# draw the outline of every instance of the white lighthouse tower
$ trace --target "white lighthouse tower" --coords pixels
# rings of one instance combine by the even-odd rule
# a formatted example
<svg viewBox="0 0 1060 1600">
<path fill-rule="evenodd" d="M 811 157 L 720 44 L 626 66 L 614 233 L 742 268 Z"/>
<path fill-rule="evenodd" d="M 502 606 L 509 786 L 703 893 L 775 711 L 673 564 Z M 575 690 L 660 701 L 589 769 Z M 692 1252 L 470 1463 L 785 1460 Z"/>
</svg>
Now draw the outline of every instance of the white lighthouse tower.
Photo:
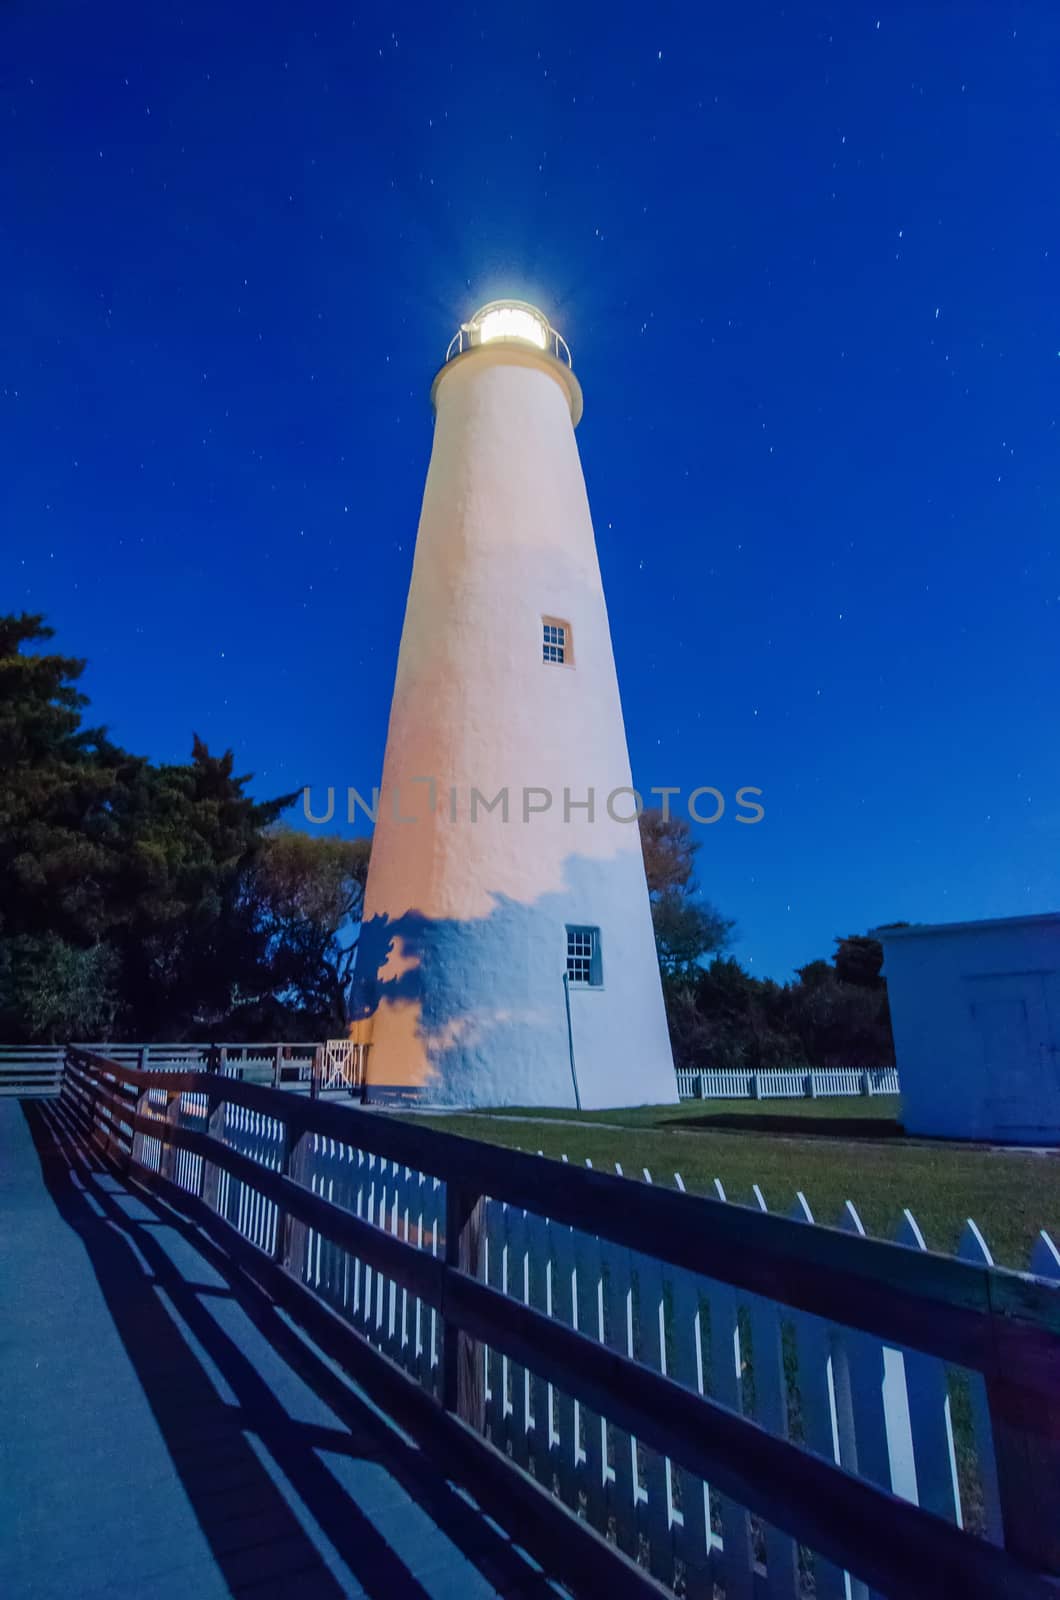
<svg viewBox="0 0 1060 1600">
<path fill-rule="evenodd" d="M 611 1106 L 674 1101 L 676 1092 L 613 653 L 591 518 L 574 432 L 583 400 L 566 345 L 539 310 L 518 302 L 494 302 L 461 327 L 431 388 L 436 421 L 398 662 L 358 956 L 358 1039 L 367 1043 L 368 1099 L 408 1094 L 436 1103 Z"/>
</svg>

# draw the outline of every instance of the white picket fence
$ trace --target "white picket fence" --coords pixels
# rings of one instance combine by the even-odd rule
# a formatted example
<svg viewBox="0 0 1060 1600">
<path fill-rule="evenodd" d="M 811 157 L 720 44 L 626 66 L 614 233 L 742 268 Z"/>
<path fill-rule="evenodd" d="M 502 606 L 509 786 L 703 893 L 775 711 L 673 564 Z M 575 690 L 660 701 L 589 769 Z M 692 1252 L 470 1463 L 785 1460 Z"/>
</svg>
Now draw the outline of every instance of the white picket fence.
<svg viewBox="0 0 1060 1600">
<path fill-rule="evenodd" d="M 437 1312 L 312 1229 L 306 1229 L 301 1278 L 342 1314 L 372 1342 L 436 1393 L 440 1379 L 441 1343 Z M 443 1181 L 354 1147 L 314 1133 L 305 1136 L 304 1167 L 296 1176 L 311 1190 L 368 1222 L 438 1255 L 444 1242 L 445 1186 Z M 276 1248 L 276 1207 L 250 1187 L 222 1171 L 218 1175 L 218 1211 L 244 1235 L 269 1254 Z M 223 1138 L 230 1147 L 277 1171 L 282 1167 L 285 1129 L 280 1121 L 239 1106 L 227 1106 Z M 189 1152 L 177 1151 L 174 1180 L 194 1192 L 199 1183 L 199 1157 Z M 183 1095 L 182 1114 L 189 1118 L 206 1116 L 201 1096 Z M 157 1140 L 144 1138 L 142 1159 L 157 1171 L 160 1147 Z M 161 1091 L 150 1091 L 152 1099 L 165 1100 Z"/>
<path fill-rule="evenodd" d="M 900 1091 L 897 1068 L 768 1069 L 757 1071 L 749 1069 L 676 1069 L 679 1098 L 684 1099 L 743 1099 L 810 1098 L 864 1095 L 898 1095 Z"/>
<path fill-rule="evenodd" d="M 486 1225 L 486 1276 L 491 1285 L 755 1420 L 760 1425 L 997 1544 L 1002 1544 L 1001 1512 L 988 1402 L 983 1379 L 921 1352 L 889 1347 L 876 1338 L 685 1271 L 495 1201 L 488 1201 Z M 799 1600 L 811 1591 L 822 1600 L 875 1600 L 865 1585 L 749 1513 L 494 1350 L 485 1355 L 488 1422 L 494 1441 L 601 1529 L 611 1528 L 623 1551 L 645 1554 L 652 1574 L 671 1587 L 681 1575 L 689 1600 L 708 1600 L 718 1583 L 729 1597 Z M 1038 1236 L 1029 1265 L 1032 1273 L 1060 1284 L 1060 1252 L 1044 1229 Z M 993 1266 L 992 1254 L 975 1222 L 967 1221 L 958 1250 L 958 1258 Z M 895 1241 L 917 1251 L 927 1248 L 913 1214 L 906 1209 Z M 855 1206 L 847 1201 L 837 1225 L 847 1231 L 865 1235 Z M 812 1226 L 815 1219 L 800 1192 L 789 1215 Z M 768 1210 L 759 1186 L 753 1186 L 757 1207 Z M 716 1198 L 727 1200 L 721 1183 L 714 1180 Z"/>
<path fill-rule="evenodd" d="M 547 1215 L 486 1197 L 477 1272 L 492 1288 L 754 1421 L 759 1427 L 1000 1546 L 1005 1537 L 990 1405 L 983 1376 L 920 1349 L 908 1348 L 823 1316 L 551 1220 Z M 878 1600 L 865 1583 L 780 1530 L 517 1361 L 486 1345 L 480 1346 L 487 1433 L 498 1447 L 662 1581 L 694 1600 L 714 1600 L 718 1585 L 731 1600 Z M 282 1109 L 263 1113 L 229 1101 L 211 1134 L 261 1166 L 281 1172 L 365 1221 L 436 1257 L 445 1251 L 446 1182 L 357 1146 L 358 1118 L 337 1138 L 307 1128 L 290 1152 Z M 413 1292 L 291 1217 L 284 1255 L 289 1269 L 437 1398 L 442 1392 L 442 1318 Z M 203 1169 L 201 1156 L 139 1130 L 132 1141 L 135 1157 L 191 1193 L 204 1196 L 246 1238 L 272 1257 L 278 1249 L 277 1206 L 258 1191 L 251 1176 Z M 145 1104 L 191 1128 L 206 1129 L 209 1101 L 205 1094 L 150 1089 Z M 1060 1294 L 1060 1250 L 1042 1229 L 1026 1265 L 1039 1281 L 1034 1293 Z M 893 1280 L 902 1283 L 904 1254 L 927 1250 L 917 1219 L 906 1209 L 897 1233 Z M 995 1265 L 982 1231 L 968 1219 L 956 1255 L 983 1268 Z M 847 1201 L 835 1222 L 848 1233 L 865 1235 L 855 1205 Z M 67 1083 L 73 1109 L 94 1115 L 76 1075 Z M 808 1228 L 817 1225 L 803 1194 L 788 1214 Z M 1014 1288 L 1011 1273 L 998 1275 L 999 1304 Z M 1053 1325 L 1049 1307 L 1038 1305 L 1042 1328 Z M 767 1212 L 765 1196 L 754 1186 L 754 1205 Z M 717 1179 L 712 1196 L 729 1204 Z"/>
<path fill-rule="evenodd" d="M 482 1275 L 493 1287 L 756 1421 L 761 1427 L 1001 1545 L 1001 1509 L 988 1402 L 982 1376 L 718 1281 L 714 1281 L 490 1198 L 485 1203 Z M 679 1584 L 690 1600 L 708 1600 L 720 1584 L 728 1600 L 876 1600 L 865 1584 L 803 1546 L 496 1350 L 483 1348 L 487 1427 L 494 1443 L 668 1585 Z M 441 1333 L 437 1314 L 409 1291 L 308 1228 L 300 1252 L 301 1277 L 375 1345 L 437 1396 L 441 1380 Z M 314 1132 L 304 1137 L 297 1180 L 366 1221 L 438 1256 L 444 1236 L 445 1184 L 439 1179 Z M 222 1214 L 267 1254 L 276 1249 L 276 1208 L 245 1183 L 220 1172 L 217 1202 Z M 225 1142 L 276 1171 L 283 1164 L 283 1122 L 230 1104 L 223 1134 Z M 1060 1251 L 1042 1230 L 1028 1265 L 1033 1273 L 1060 1286 Z M 991 1251 L 978 1226 L 968 1220 L 957 1253 L 962 1259 L 993 1266 Z M 176 1150 L 171 1177 L 194 1193 L 199 1188 L 199 1156 Z M 896 1241 L 912 1250 L 927 1249 L 916 1218 L 906 1209 Z M 847 1202 L 837 1223 L 844 1231 L 865 1234 L 854 1204 Z M 203 1097 L 184 1095 L 183 1115 L 195 1120 L 206 1115 Z M 810 1227 L 816 1222 L 801 1192 L 790 1214 Z M 157 1141 L 144 1139 L 142 1159 L 157 1160 Z M 762 1191 L 754 1186 L 756 1206 L 768 1210 Z M 726 1201 L 720 1180 L 712 1191 Z"/>
</svg>

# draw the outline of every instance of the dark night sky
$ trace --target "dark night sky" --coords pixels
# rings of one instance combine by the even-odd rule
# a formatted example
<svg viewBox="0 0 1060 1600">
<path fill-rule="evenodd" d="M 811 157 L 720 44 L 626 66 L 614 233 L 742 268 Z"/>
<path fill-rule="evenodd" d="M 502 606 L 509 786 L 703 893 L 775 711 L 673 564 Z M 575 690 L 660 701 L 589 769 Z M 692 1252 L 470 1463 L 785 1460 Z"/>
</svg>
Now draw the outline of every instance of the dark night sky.
<svg viewBox="0 0 1060 1600">
<path fill-rule="evenodd" d="M 935 921 L 1060 907 L 1060 546 L 1057 539 L 1060 348 L 1060 13 L 1053 4 L 548 5 L 537 7 L 135 4 L 10 0 L 0 8 L 0 439 L 0 609 L 44 610 L 64 651 L 88 656 L 93 712 L 123 744 L 161 760 L 187 757 L 193 728 L 256 773 L 256 791 L 377 782 L 431 426 L 428 385 L 461 318 L 497 294 L 537 300 L 570 342 L 587 401 L 579 436 L 604 572 L 635 776 L 641 784 L 761 786 L 768 812 L 761 825 L 702 828 L 701 882 L 741 931 L 734 951 L 758 973 L 784 977 L 844 933 L 896 918 Z"/>
</svg>

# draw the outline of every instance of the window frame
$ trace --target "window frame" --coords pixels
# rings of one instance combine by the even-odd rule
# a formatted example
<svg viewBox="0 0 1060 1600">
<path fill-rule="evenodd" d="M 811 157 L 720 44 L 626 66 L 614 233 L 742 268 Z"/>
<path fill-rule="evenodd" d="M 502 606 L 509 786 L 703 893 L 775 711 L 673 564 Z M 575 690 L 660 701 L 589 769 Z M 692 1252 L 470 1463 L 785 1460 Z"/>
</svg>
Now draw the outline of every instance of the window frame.
<svg viewBox="0 0 1060 1600">
<path fill-rule="evenodd" d="M 573 667 L 574 663 L 573 632 L 569 620 L 544 614 L 540 617 L 541 627 L 540 639 L 543 665 Z M 549 630 L 559 630 L 562 635 L 562 642 L 549 638 Z M 558 658 L 547 653 L 550 649 L 562 651 L 562 656 Z"/>
<path fill-rule="evenodd" d="M 580 990 L 601 989 L 603 984 L 600 926 L 583 924 L 567 924 L 565 928 L 566 950 L 564 967 L 568 988 Z M 582 948 L 574 945 L 574 941 L 587 939 L 590 943 L 587 956 Z M 576 976 L 571 964 L 586 970 L 587 976 Z"/>
</svg>

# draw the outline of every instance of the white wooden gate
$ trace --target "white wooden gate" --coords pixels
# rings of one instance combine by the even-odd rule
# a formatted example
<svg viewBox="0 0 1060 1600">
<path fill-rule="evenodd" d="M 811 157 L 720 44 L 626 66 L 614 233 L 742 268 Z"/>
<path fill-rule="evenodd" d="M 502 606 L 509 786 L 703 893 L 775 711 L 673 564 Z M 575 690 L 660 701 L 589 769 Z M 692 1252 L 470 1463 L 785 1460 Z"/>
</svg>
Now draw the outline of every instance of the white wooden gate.
<svg viewBox="0 0 1060 1600">
<path fill-rule="evenodd" d="M 322 1089 L 346 1088 L 352 1090 L 359 1089 L 363 1084 L 368 1046 L 349 1039 L 326 1040 L 319 1048 L 319 1082 Z"/>
</svg>

